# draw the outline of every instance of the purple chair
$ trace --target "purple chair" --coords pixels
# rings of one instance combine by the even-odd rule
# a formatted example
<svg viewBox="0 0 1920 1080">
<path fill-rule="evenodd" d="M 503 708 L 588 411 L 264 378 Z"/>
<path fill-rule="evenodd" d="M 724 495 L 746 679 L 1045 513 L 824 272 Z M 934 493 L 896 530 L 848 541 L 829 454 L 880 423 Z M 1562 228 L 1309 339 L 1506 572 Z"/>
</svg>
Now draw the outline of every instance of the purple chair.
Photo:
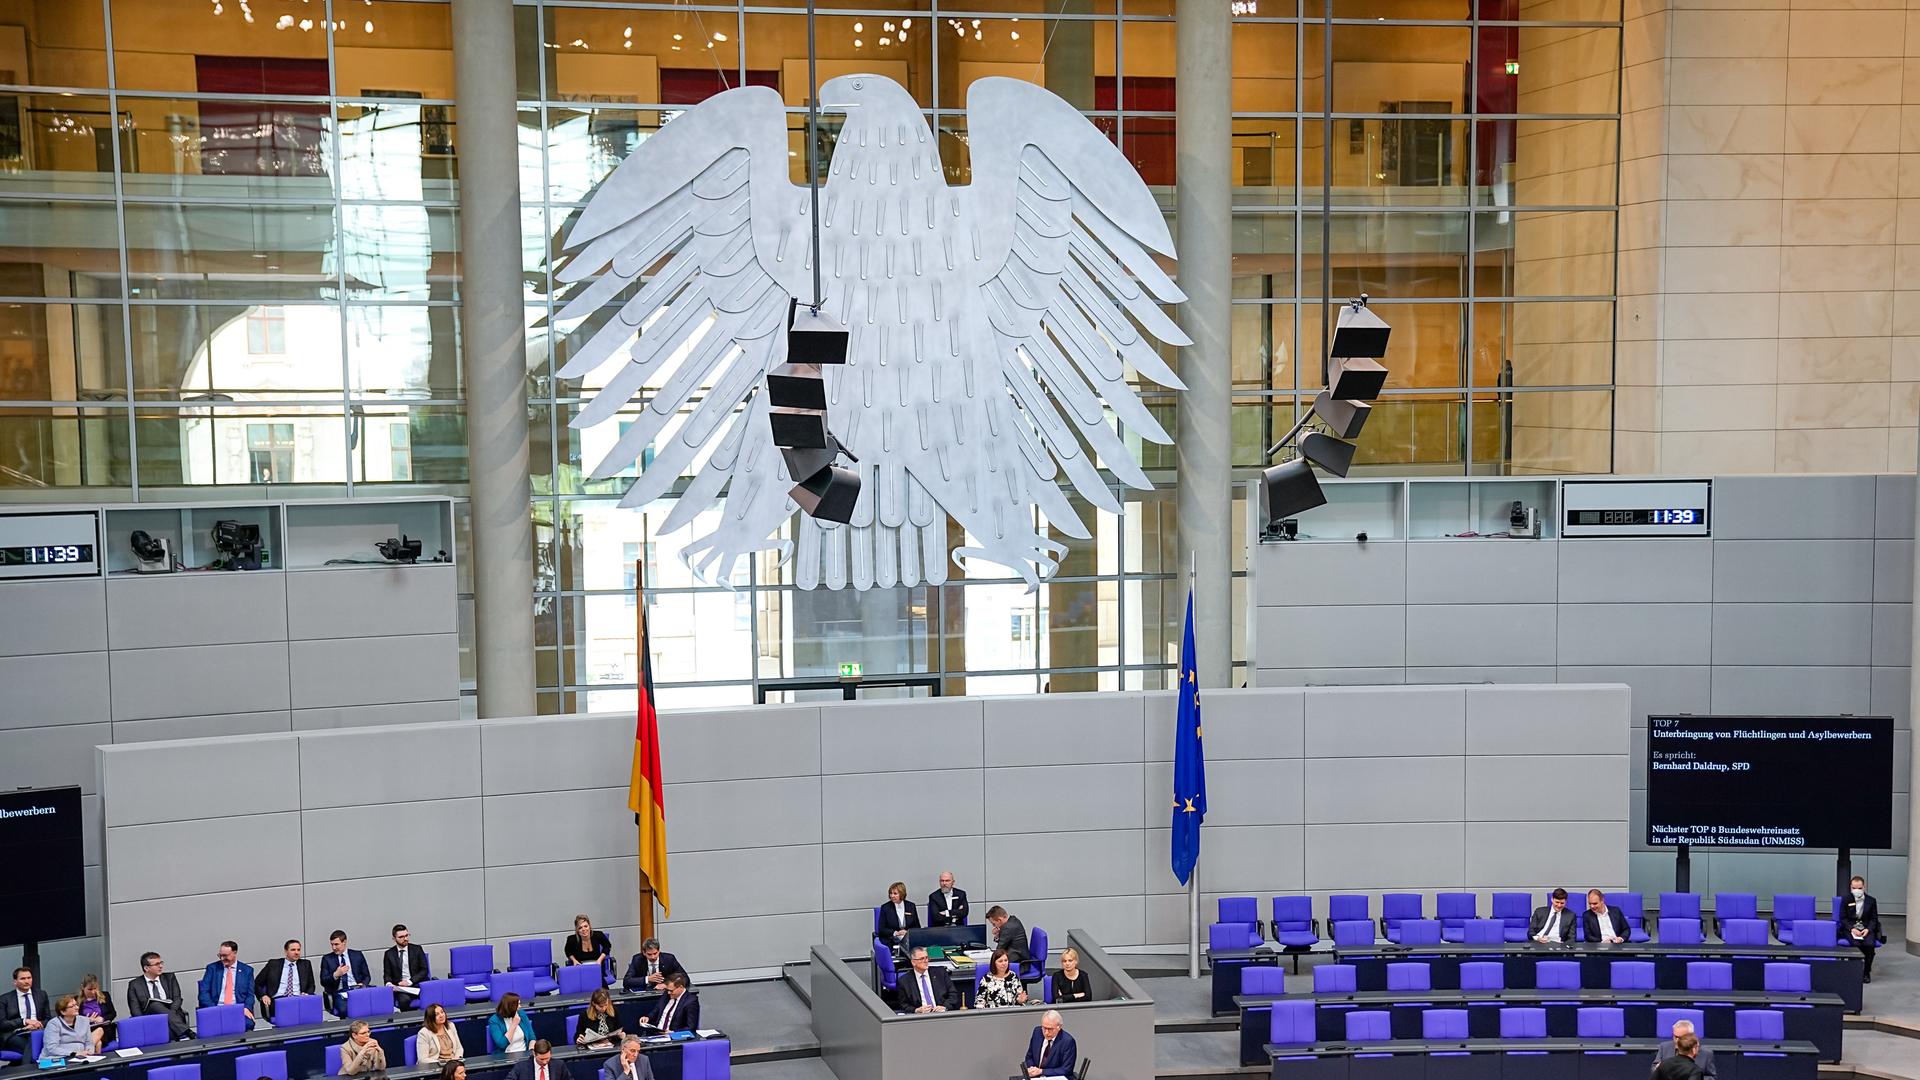
<svg viewBox="0 0 1920 1080">
<path fill-rule="evenodd" d="M 1313 1002 L 1299 999 L 1275 1001 L 1271 1008 L 1270 1031 L 1270 1041 L 1274 1044 L 1284 1046 L 1309 1046 L 1317 1040 L 1315 1009 Z"/>
<path fill-rule="evenodd" d="M 1733 968 L 1731 963 L 1714 961 L 1693 961 L 1686 964 L 1686 973 L 1687 989 L 1694 991 L 1731 991 L 1733 987 Z"/>
<path fill-rule="evenodd" d="M 391 988 L 384 985 L 357 988 L 349 991 L 346 997 L 346 1011 L 348 1019 L 362 1019 L 388 1016 L 395 1012 L 395 998 Z"/>
<path fill-rule="evenodd" d="M 1278 966 L 1272 965 L 1249 964 L 1242 967 L 1240 993 L 1244 995 L 1283 995 L 1285 991 L 1285 971 Z"/>
<path fill-rule="evenodd" d="M 198 1064 L 164 1066 L 153 1069 L 147 1075 L 150 1080 L 200 1080 L 201 1070 Z"/>
<path fill-rule="evenodd" d="M 1541 989 L 1558 989 L 1579 990 L 1582 984 L 1580 964 L 1576 961 L 1539 961 L 1536 965 L 1536 988 Z"/>
<path fill-rule="evenodd" d="M 1763 986 L 1766 991 L 1786 993 L 1811 993 L 1811 964 L 1803 962 L 1768 962 L 1763 965 Z"/>
<path fill-rule="evenodd" d="M 1371 920 L 1368 896 L 1358 894 L 1334 894 L 1329 897 L 1328 919 L 1329 923 L 1357 920 Z"/>
<path fill-rule="evenodd" d="M 1460 964 L 1460 986 L 1461 990 L 1504 990 L 1504 965 L 1497 961 L 1477 961 Z"/>
<path fill-rule="evenodd" d="M 454 946 L 450 951 L 448 978 L 458 980 L 466 988 L 466 1001 L 471 1002 L 481 1002 L 489 1000 L 489 989 L 494 972 L 494 953 L 491 944 Z"/>
<path fill-rule="evenodd" d="M 897 984 L 897 973 L 892 952 L 889 947 L 876 940 L 872 947 L 872 955 L 881 990 L 888 993 L 895 991 Z M 978 978 L 983 972 L 976 973 L 976 984 Z"/>
<path fill-rule="evenodd" d="M 1332 939 L 1335 947 L 1361 947 L 1370 946 L 1376 943 L 1375 925 L 1371 919 L 1343 920 L 1332 923 Z"/>
<path fill-rule="evenodd" d="M 522 1000 L 530 1006 L 535 993 L 535 973 L 523 971 L 519 972 L 508 971 L 494 974 L 489 986 L 489 1000 L 496 1004 L 509 992 L 518 994 Z"/>
<path fill-rule="evenodd" d="M 403 1059 L 406 1067 L 413 1067 L 417 1065 L 418 1048 L 417 1039 L 413 1037 L 408 1037 L 403 1040 Z"/>
<path fill-rule="evenodd" d="M 30 1059 L 37 1062 L 43 1049 L 44 1029 L 35 1029 L 30 1033 L 28 1055 Z M 0 1062 L 17 1062 L 21 1060 L 21 1054 L 15 1051 L 0 1051 Z"/>
<path fill-rule="evenodd" d="M 1442 925 L 1438 919 L 1406 919 L 1399 924 L 1399 944 L 1410 946 L 1437 945 L 1442 943 Z"/>
<path fill-rule="evenodd" d="M 1041 981 L 1041 991 L 1042 1001 L 1046 1004 L 1054 1004 L 1053 976 L 1050 974 L 1043 977 Z"/>
<path fill-rule="evenodd" d="M 1047 931 L 1037 926 L 1029 930 L 1029 960 L 1017 966 L 1022 979 L 1029 982 L 1037 980 L 1045 973 L 1046 965 L 1049 955 L 1049 940 Z"/>
<path fill-rule="evenodd" d="M 1243 951 L 1255 947 L 1248 943 L 1248 933 L 1245 924 L 1217 922 L 1209 925 L 1208 934 L 1208 948 L 1210 953 Z"/>
<path fill-rule="evenodd" d="M 1827 919 L 1812 918 L 1797 920 L 1791 925 L 1790 944 L 1799 947 L 1835 947 L 1839 945 L 1837 924 Z"/>
<path fill-rule="evenodd" d="M 1695 1034 L 1704 1040 L 1708 1035 L 1704 1022 L 1704 1010 L 1692 1008 L 1658 1008 L 1656 1012 L 1654 1033 L 1656 1037 L 1669 1037 L 1674 1023 L 1680 1020 L 1689 1020 L 1694 1026 Z"/>
<path fill-rule="evenodd" d="M 1528 894 L 1519 892 L 1499 892 L 1492 895 L 1491 915 L 1505 926 L 1505 940 L 1509 942 L 1524 942 L 1528 939 L 1527 931 L 1531 917 L 1531 899 Z"/>
<path fill-rule="evenodd" d="M 1699 945 L 1704 943 L 1704 935 L 1701 922 L 1698 918 L 1672 918 L 1662 917 L 1657 920 L 1659 942 L 1663 945 Z"/>
<path fill-rule="evenodd" d="M 323 1057 L 323 1076 L 339 1076 L 341 1065 L 341 1045 L 334 1043 L 330 1043 L 324 1046 Z"/>
<path fill-rule="evenodd" d="M 533 975 L 534 995 L 555 993 L 559 987 L 554 975 L 551 940 L 546 938 L 509 940 L 508 972 L 525 972 Z"/>
<path fill-rule="evenodd" d="M 730 1041 L 726 1039 L 700 1039 L 682 1043 L 682 1080 L 729 1080 L 731 1047 Z"/>
<path fill-rule="evenodd" d="M 1740 1009 L 1735 1012 L 1735 1038 L 1739 1040 L 1784 1041 L 1784 1013 L 1771 1009 Z"/>
<path fill-rule="evenodd" d="M 1765 947 L 1770 944 L 1768 925 L 1764 920 L 1754 918 L 1723 918 L 1718 920 L 1718 928 L 1724 943 L 1730 945 Z"/>
<path fill-rule="evenodd" d="M 234 1004 L 198 1008 L 195 1013 L 194 1029 L 200 1038 L 214 1038 L 243 1034 L 247 1029 L 246 1007 L 242 1005 Z"/>
<path fill-rule="evenodd" d="M 429 980 L 418 984 L 417 1007 L 423 1011 L 431 1005 L 438 1004 L 449 1010 L 459 1009 L 467 1003 L 467 992 L 463 983 L 459 979 L 445 978 L 447 979 Z"/>
<path fill-rule="evenodd" d="M 1576 1011 L 1577 1036 L 1581 1038 L 1625 1038 L 1624 1009 L 1617 1007 L 1581 1007 Z"/>
<path fill-rule="evenodd" d="M 605 986 L 604 973 L 597 965 L 565 965 L 557 970 L 557 992 L 566 995 L 589 993 Z"/>
<path fill-rule="evenodd" d="M 1610 966 L 1610 987 L 1615 990 L 1638 989 L 1655 990 L 1655 963 L 1648 961 L 1613 961 Z"/>
<path fill-rule="evenodd" d="M 1628 923 L 1629 928 L 1628 941 L 1633 942 L 1645 942 L 1650 939 L 1645 925 L 1644 904 L 1642 895 L 1636 892 L 1622 892 L 1617 894 L 1608 894 L 1607 899 L 1609 905 L 1620 908 Z"/>
<path fill-rule="evenodd" d="M 1815 896 L 1799 894 L 1775 894 L 1773 898 L 1773 924 L 1775 937 L 1784 944 L 1794 944 L 1792 937 L 1792 925 L 1801 920 L 1812 920 L 1817 916 Z"/>
<path fill-rule="evenodd" d="M 1507 941 L 1508 928 L 1502 920 L 1490 918 L 1486 919 L 1472 919 L 1465 922 L 1460 929 L 1460 936 L 1456 938 L 1448 937 L 1452 941 L 1461 941 L 1467 944 L 1480 944 L 1484 945 L 1503 944 Z M 1443 937 L 1449 933 L 1443 922 Z"/>
<path fill-rule="evenodd" d="M 1431 989 L 1431 971 L 1430 964 L 1421 962 L 1399 962 L 1386 965 L 1387 990 L 1392 991 L 1426 991 Z"/>
<path fill-rule="evenodd" d="M 168 1018 L 160 1013 L 126 1017 L 118 1021 L 113 1048 L 147 1047 L 164 1045 L 170 1041 Z"/>
<path fill-rule="evenodd" d="M 324 999 L 319 995 L 300 994 L 279 999 L 275 1001 L 273 1022 L 276 1029 L 282 1029 L 320 1024 L 325 1020 L 323 1007 Z"/>
<path fill-rule="evenodd" d="M 1422 919 L 1423 913 L 1423 897 L 1416 893 L 1389 893 L 1383 895 L 1381 924 L 1383 936 L 1390 942 L 1401 943 L 1401 926 L 1405 921 Z"/>
<path fill-rule="evenodd" d="M 1464 1040 L 1469 1037 L 1468 1011 L 1461 1009 L 1431 1009 L 1422 1014 L 1422 1038 L 1429 1041 Z"/>
<path fill-rule="evenodd" d="M 1715 893 L 1715 920 L 1736 919 L 1758 919 L 1757 895 L 1745 893 Z"/>
<path fill-rule="evenodd" d="M 1382 1010 L 1355 1010 L 1345 1014 L 1345 1038 L 1351 1042 L 1378 1042 L 1392 1040 L 1390 1012 Z"/>
<path fill-rule="evenodd" d="M 1264 940 L 1260 935 L 1261 923 L 1258 917 L 1257 897 L 1247 896 L 1218 897 L 1217 904 L 1217 923 L 1244 923 L 1257 944 L 1263 944 Z"/>
<path fill-rule="evenodd" d="M 1698 893 L 1686 892 L 1661 892 L 1660 896 L 1659 913 L 1662 918 L 1701 918 L 1701 898 Z"/>
<path fill-rule="evenodd" d="M 1357 967 L 1345 964 L 1324 964 L 1313 968 L 1313 993 L 1352 993 L 1356 991 L 1357 983 Z"/>
<path fill-rule="evenodd" d="M 233 1060 L 235 1080 L 288 1080 L 287 1055 L 285 1051 L 271 1051 L 238 1056 Z"/>
<path fill-rule="evenodd" d="M 1500 1010 L 1500 1037 L 1505 1039 L 1524 1038 L 1543 1038 L 1547 1037 L 1546 1009 L 1537 1007 L 1508 1007 Z"/>
<path fill-rule="evenodd" d="M 1477 906 L 1477 894 L 1469 892 L 1443 892 L 1436 895 L 1436 917 L 1441 922 L 1443 940 L 1456 943 L 1464 941 L 1465 923 L 1478 917 Z M 1499 940 L 1505 940 L 1503 934 Z"/>
<path fill-rule="evenodd" d="M 1318 926 L 1312 915 L 1311 896 L 1291 895 L 1271 897 L 1273 917 L 1271 927 L 1276 944 L 1291 950 L 1309 949 L 1319 942 Z"/>
</svg>

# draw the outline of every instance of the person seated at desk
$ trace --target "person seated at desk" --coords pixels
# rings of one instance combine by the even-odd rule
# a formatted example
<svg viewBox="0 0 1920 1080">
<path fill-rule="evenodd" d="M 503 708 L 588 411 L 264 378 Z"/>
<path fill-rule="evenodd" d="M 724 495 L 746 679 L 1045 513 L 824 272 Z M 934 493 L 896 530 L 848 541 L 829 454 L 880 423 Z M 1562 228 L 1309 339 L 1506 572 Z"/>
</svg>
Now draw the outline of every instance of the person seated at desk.
<svg viewBox="0 0 1920 1080">
<path fill-rule="evenodd" d="M 587 914 L 577 914 L 574 921 L 575 932 L 565 939 L 563 950 L 567 965 L 600 964 L 610 975 L 613 964 L 611 959 L 612 946 L 608 935 L 593 928 Z"/>
<path fill-rule="evenodd" d="M 1569 893 L 1563 888 L 1556 888 L 1551 895 L 1549 904 L 1535 909 L 1530 919 L 1528 933 L 1530 940 L 1541 943 L 1555 943 L 1564 944 L 1573 942 L 1575 916 L 1566 910 Z"/>
<path fill-rule="evenodd" d="M 13 988 L 0 998 L 0 1049 L 17 1052 L 23 1062 L 31 1058 L 31 1032 L 44 1027 L 49 1017 L 49 1005 L 46 993 L 35 988 L 33 972 L 23 965 L 13 971 Z"/>
<path fill-rule="evenodd" d="M 641 1054 L 641 1040 L 633 1035 L 623 1039 L 619 1053 L 605 1062 L 600 1071 L 599 1080 L 654 1080 L 649 1064 Z"/>
<path fill-rule="evenodd" d="M 69 1058 L 99 1054 L 100 1032 L 93 1027 L 91 1019 L 81 1014 L 78 999 L 75 995 L 62 995 L 53 1004 L 53 1015 L 45 1022 L 41 1055 L 42 1059 L 64 1060 Z"/>
<path fill-rule="evenodd" d="M 976 996 L 976 1007 L 983 1009 L 1024 1005 L 1028 999 L 1022 980 L 1012 970 L 1010 957 L 1006 949 L 996 949 L 992 954 L 987 971 L 980 980 Z"/>
<path fill-rule="evenodd" d="M 659 940 L 650 938 L 643 942 L 641 952 L 632 957 L 622 982 L 624 988 L 630 992 L 661 988 L 667 978 L 677 974 L 686 976 L 686 970 L 672 953 L 662 952 Z"/>
<path fill-rule="evenodd" d="M 218 948 L 216 961 L 208 965 L 199 984 L 198 1007 L 205 1008 L 220 1005 L 238 1004 L 242 1006 L 246 1030 L 252 1030 L 254 1026 L 253 997 L 255 990 L 254 972 L 251 966 L 237 960 L 238 947 L 236 942 L 229 940 L 222 942 Z"/>
<path fill-rule="evenodd" d="M 541 1039 L 533 1043 L 531 1056 L 516 1063 L 507 1073 L 507 1080 L 572 1080 L 566 1062 L 553 1059 L 552 1046 L 547 1040 Z"/>
<path fill-rule="evenodd" d="M 916 929 L 921 927 L 916 904 L 906 899 L 906 886 L 901 882 L 895 882 L 888 887 L 888 903 L 880 907 L 880 925 L 876 936 L 889 943 L 903 943 L 909 929 Z"/>
<path fill-rule="evenodd" d="M 337 929 L 329 935 L 330 951 L 322 956 L 319 963 L 321 985 L 331 1010 L 337 1016 L 345 1018 L 346 994 L 353 989 L 367 986 L 370 982 L 370 972 L 363 953 L 348 947 L 348 937 L 344 930 Z"/>
<path fill-rule="evenodd" d="M 491 1052 L 524 1053 L 532 1040 L 532 1025 L 529 1017 L 523 1017 L 520 1013 L 520 996 L 514 992 L 508 992 L 501 996 L 494 1015 L 488 1019 L 488 1033 Z"/>
<path fill-rule="evenodd" d="M 101 1045 L 112 1042 L 115 1038 L 117 1013 L 109 995 L 102 987 L 97 976 L 90 973 L 83 976 L 77 996 L 81 1014 L 90 1018 L 96 1031 L 100 1033 L 99 1041 Z"/>
<path fill-rule="evenodd" d="M 439 1075 L 439 1080 L 466 1080 L 467 1072 L 463 1062 L 459 1060 L 450 1060 L 442 1063 Z"/>
<path fill-rule="evenodd" d="M 1605 897 L 1601 890 L 1593 889 L 1588 892 L 1588 910 L 1584 916 L 1584 936 L 1587 941 L 1613 944 L 1625 942 L 1628 937 L 1628 925 L 1624 914 L 1617 909 L 1610 908 L 1605 902 Z"/>
<path fill-rule="evenodd" d="M 1023 963 L 1030 959 L 1027 931 L 1019 918 L 1011 916 L 1001 905 L 993 905 L 986 914 L 986 920 L 991 931 L 993 947 L 1007 952 L 1013 963 Z"/>
<path fill-rule="evenodd" d="M 609 994 L 604 988 L 593 992 L 576 1029 L 575 1044 L 585 1049 L 613 1049 L 624 1034 L 615 1009 L 611 1004 Z"/>
<path fill-rule="evenodd" d="M 699 1025 L 699 1000 L 688 994 L 688 981 L 684 974 L 677 974 L 668 978 L 665 986 L 666 992 L 640 1020 L 640 1025 L 655 1032 L 664 1033 L 678 1030 L 695 1031 Z"/>
<path fill-rule="evenodd" d="M 1022 1064 L 1023 1075 L 1030 1077 L 1067 1077 L 1072 1075 L 1077 1057 L 1077 1048 L 1072 1036 L 1064 1031 L 1062 1017 L 1058 1011 L 1050 1009 L 1043 1014 L 1040 1024 L 1032 1031 L 1029 1047 Z"/>
<path fill-rule="evenodd" d="M 960 994 L 945 970 L 930 967 L 927 949 L 914 947 L 910 952 L 911 972 L 903 974 L 897 981 L 901 1012 L 920 1014 L 942 1012 L 959 1008 L 961 1003 Z"/>
<path fill-rule="evenodd" d="M 263 966 L 254 984 L 263 1017 L 272 1021 L 274 1000 L 282 997 L 314 994 L 315 980 L 311 961 L 301 958 L 302 945 L 298 939 L 289 939 L 283 945 L 283 957 L 273 959 Z"/>
<path fill-rule="evenodd" d="M 1078 1003 L 1092 1000 L 1090 979 L 1079 968 L 1079 958 L 1076 950 L 1070 947 L 1060 953 L 1061 970 L 1051 976 L 1055 1003 Z"/>
<path fill-rule="evenodd" d="M 148 951 L 141 955 L 142 974 L 129 980 L 127 987 L 130 1015 L 162 1014 L 168 1016 L 169 1038 L 176 1041 L 195 1038 L 187 1017 L 177 976 L 165 971 L 163 958 L 158 952 Z"/>
<path fill-rule="evenodd" d="M 369 1025 L 363 1020 L 355 1020 L 350 1026 L 347 1040 L 341 1045 L 339 1075 L 348 1076 L 386 1071 L 387 1066 L 384 1050 L 380 1043 L 372 1038 Z"/>
<path fill-rule="evenodd" d="M 410 943 L 410 932 L 404 924 L 395 924 L 391 931 L 393 946 L 386 950 L 383 956 L 383 981 L 394 990 L 396 1009 L 411 1009 L 418 998 L 418 984 L 426 979 L 429 970 L 427 957 L 423 948 Z"/>
<path fill-rule="evenodd" d="M 1698 1064 L 1697 1055 L 1701 1050 L 1698 1039 L 1692 1034 L 1676 1037 L 1676 1053 L 1658 1064 L 1653 1073 L 1654 1080 L 1695 1080 L 1708 1075 Z"/>
<path fill-rule="evenodd" d="M 1717 1079 L 1717 1072 L 1712 1051 L 1699 1044 L 1694 1025 L 1690 1020 L 1681 1019 L 1674 1022 L 1671 1027 L 1672 1049 L 1656 1051 L 1653 1063 L 1653 1074 L 1659 1076 L 1659 1071 L 1666 1062 L 1682 1055 L 1682 1040 L 1692 1040 L 1695 1050 L 1689 1057 L 1698 1071 L 1687 1075 L 1706 1077 Z"/>
<path fill-rule="evenodd" d="M 1841 911 L 1837 913 L 1843 935 L 1843 941 L 1859 950 L 1864 958 L 1863 982 L 1870 983 L 1876 948 L 1886 940 L 1880 921 L 1876 899 L 1866 892 L 1866 878 L 1856 875 L 1850 879 L 1850 891 L 1843 899 Z"/>
<path fill-rule="evenodd" d="M 427 1064 L 459 1060 L 464 1057 L 464 1050 L 457 1030 L 449 1020 L 445 1008 L 435 1003 L 426 1010 L 422 1029 L 416 1035 L 416 1057 L 418 1063 Z"/>
<path fill-rule="evenodd" d="M 928 896 L 926 923 L 927 927 L 964 926 L 968 924 L 969 906 L 966 892 L 956 888 L 954 875 L 949 870 L 939 874 L 939 888 Z"/>
</svg>

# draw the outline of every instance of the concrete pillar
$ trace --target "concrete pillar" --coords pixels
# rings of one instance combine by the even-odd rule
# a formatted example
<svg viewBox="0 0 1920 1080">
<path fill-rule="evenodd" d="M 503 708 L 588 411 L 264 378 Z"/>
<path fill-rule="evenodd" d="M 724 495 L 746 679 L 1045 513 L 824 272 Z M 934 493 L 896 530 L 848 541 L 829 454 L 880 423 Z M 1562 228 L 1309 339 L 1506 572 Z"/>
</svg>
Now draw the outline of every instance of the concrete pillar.
<svg viewBox="0 0 1920 1080">
<path fill-rule="evenodd" d="M 515 39 L 512 0 L 454 0 L 452 8 L 460 177 L 460 206 L 462 356 L 466 374 L 478 703 L 479 717 L 534 715 L 536 710 L 532 605 L 533 565 L 520 226 L 518 135 L 515 102 Z"/>
<path fill-rule="evenodd" d="M 1905 949 L 1909 954 L 1920 955 L 1920 919 L 1915 916 L 1920 910 L 1920 838 L 1920 800 L 1910 796 L 1904 927 Z M 1914 635 L 1910 655 L 1910 682 L 1909 717 L 1920 717 L 1920 635 Z M 1910 754 L 1909 793 L 1920 793 L 1920 753 Z M 1920 491 L 1916 491 L 1915 536 L 1920 539 Z M 1914 611 L 1920 611 L 1920 577 L 1915 577 Z M 1915 540 L 1915 574 L 1920 574 L 1920 540 Z M 1916 484 L 1920 486 L 1920 477 L 1916 477 Z"/>
<path fill-rule="evenodd" d="M 1201 686 L 1229 686 L 1232 671 L 1230 547 L 1232 534 L 1231 433 L 1231 192 L 1229 171 L 1231 147 L 1231 13 L 1223 0 L 1178 0 L 1176 7 L 1176 212 L 1178 281 L 1188 298 L 1181 311 L 1181 326 L 1194 343 L 1180 353 L 1178 371 L 1187 388 L 1178 398 L 1175 438 L 1177 468 L 1178 568 L 1196 564 L 1195 638 Z"/>
</svg>

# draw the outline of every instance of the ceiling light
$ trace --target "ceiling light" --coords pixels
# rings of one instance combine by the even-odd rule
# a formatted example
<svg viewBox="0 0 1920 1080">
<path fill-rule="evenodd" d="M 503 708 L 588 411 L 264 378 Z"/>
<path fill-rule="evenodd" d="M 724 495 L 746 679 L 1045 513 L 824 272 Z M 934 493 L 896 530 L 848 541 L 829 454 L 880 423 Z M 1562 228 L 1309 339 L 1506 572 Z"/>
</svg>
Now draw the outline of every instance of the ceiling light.
<svg viewBox="0 0 1920 1080">
<path fill-rule="evenodd" d="M 372 20 L 366 20 L 363 26 L 363 32 L 369 34 L 373 33 L 374 25 Z"/>
<path fill-rule="evenodd" d="M 983 40 L 983 31 L 976 30 L 974 34 L 974 39 L 977 41 Z"/>
<path fill-rule="evenodd" d="M 1014 41 L 1020 40 L 1020 35 L 1018 31 L 1010 31 L 1010 39 Z"/>
<path fill-rule="evenodd" d="M 903 30 L 910 28 L 912 24 L 912 20 L 909 18 L 907 19 L 902 19 L 900 25 Z"/>
<path fill-rule="evenodd" d="M 981 19 L 976 18 L 971 21 L 971 27 L 978 28 L 981 24 Z"/>
<path fill-rule="evenodd" d="M 724 42 L 728 40 L 727 34 L 715 30 L 712 35 L 712 39 L 717 42 Z"/>
<path fill-rule="evenodd" d="M 863 47 L 863 43 L 862 39 L 854 38 L 853 44 L 855 48 L 859 48 Z"/>
<path fill-rule="evenodd" d="M 863 32 L 863 23 L 857 20 L 852 27 L 854 33 L 859 33 Z"/>
<path fill-rule="evenodd" d="M 890 21 L 883 22 L 883 30 L 890 33 L 894 30 L 894 24 Z"/>
<path fill-rule="evenodd" d="M 683 40 L 683 35 L 676 33 L 672 35 L 672 40 L 677 41 Z"/>
<path fill-rule="evenodd" d="M 630 39 L 633 35 L 633 28 L 629 25 L 624 28 L 623 33 L 623 37 Z"/>
</svg>

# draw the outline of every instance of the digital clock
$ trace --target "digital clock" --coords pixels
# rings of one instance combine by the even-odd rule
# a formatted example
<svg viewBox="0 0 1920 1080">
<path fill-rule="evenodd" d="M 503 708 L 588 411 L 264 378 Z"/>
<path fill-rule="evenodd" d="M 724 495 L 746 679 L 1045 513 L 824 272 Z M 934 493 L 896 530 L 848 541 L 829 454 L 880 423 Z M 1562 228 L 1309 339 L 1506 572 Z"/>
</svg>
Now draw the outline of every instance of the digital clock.
<svg viewBox="0 0 1920 1080">
<path fill-rule="evenodd" d="M 0 547 L 0 566 L 43 566 L 91 563 L 95 561 L 94 548 L 92 544 L 59 544 L 55 545 Z"/>
<path fill-rule="evenodd" d="M 1705 508 L 1644 508 L 1621 510 L 1569 510 L 1569 524 L 1594 526 L 1603 525 L 1693 525 L 1705 523 Z"/>
<path fill-rule="evenodd" d="M 1562 482 L 1563 537 L 1710 537 L 1711 480 L 1568 480 Z"/>
<path fill-rule="evenodd" d="M 96 510 L 82 511 L 20 511 L 0 514 L 0 580 L 97 576 L 101 571 L 100 513 Z"/>
</svg>

